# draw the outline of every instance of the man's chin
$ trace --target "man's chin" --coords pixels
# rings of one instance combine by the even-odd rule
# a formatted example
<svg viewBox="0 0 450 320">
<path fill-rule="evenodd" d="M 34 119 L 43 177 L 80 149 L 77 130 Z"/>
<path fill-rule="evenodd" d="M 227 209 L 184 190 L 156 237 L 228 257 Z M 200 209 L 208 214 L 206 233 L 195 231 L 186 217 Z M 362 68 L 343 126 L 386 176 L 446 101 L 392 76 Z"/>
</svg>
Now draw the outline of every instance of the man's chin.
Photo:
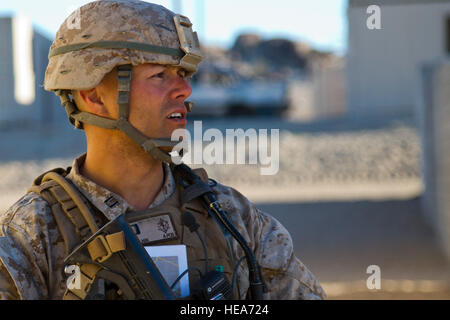
<svg viewBox="0 0 450 320">
<path fill-rule="evenodd" d="M 168 153 L 172 152 L 173 147 L 160 147 L 159 149 Z"/>
<path fill-rule="evenodd" d="M 169 134 L 168 132 L 165 136 L 169 139 L 173 141 L 180 141 L 186 138 L 186 134 L 190 134 L 189 133 L 185 131 L 187 130 L 185 125 L 180 126 L 176 128 L 171 130 Z"/>
</svg>

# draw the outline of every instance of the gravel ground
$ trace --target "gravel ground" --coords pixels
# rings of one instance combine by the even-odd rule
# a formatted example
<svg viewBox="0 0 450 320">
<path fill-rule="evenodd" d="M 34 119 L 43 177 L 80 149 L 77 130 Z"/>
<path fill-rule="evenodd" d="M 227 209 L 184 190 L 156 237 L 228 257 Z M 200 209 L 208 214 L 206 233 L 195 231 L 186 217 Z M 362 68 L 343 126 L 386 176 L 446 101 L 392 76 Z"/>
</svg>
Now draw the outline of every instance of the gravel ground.
<svg viewBox="0 0 450 320">
<path fill-rule="evenodd" d="M 432 228 L 427 224 L 421 211 L 420 197 L 404 200 L 358 201 L 307 203 L 282 203 L 258 204 L 259 208 L 277 218 L 289 231 L 293 240 L 295 253 L 318 278 L 330 299 L 450 299 L 450 262 L 446 257 Z M 380 266 L 381 290 L 369 290 L 365 284 L 369 276 L 366 268 L 371 265 Z"/>
<path fill-rule="evenodd" d="M 419 140 L 416 130 L 410 127 L 400 126 L 396 127 L 352 132 L 328 133 L 294 133 L 287 131 L 280 131 L 279 160 L 279 172 L 272 176 L 262 176 L 257 165 L 218 165 L 204 166 L 210 174 L 225 184 L 245 185 L 252 185 L 264 183 L 269 183 L 273 185 L 308 185 L 322 183 L 381 183 L 393 181 L 421 179 L 420 166 L 420 147 Z"/>
</svg>

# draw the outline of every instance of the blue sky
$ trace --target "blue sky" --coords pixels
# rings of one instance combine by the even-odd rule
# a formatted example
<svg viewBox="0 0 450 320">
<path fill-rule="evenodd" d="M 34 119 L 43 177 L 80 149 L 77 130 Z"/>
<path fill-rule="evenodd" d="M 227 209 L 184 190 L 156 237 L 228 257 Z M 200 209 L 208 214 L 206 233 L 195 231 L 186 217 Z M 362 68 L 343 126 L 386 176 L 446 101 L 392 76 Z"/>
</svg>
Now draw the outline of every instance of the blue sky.
<svg viewBox="0 0 450 320">
<path fill-rule="evenodd" d="M 201 41 L 206 44 L 227 47 L 231 46 L 237 35 L 242 32 L 257 32 L 265 38 L 278 37 L 284 37 L 294 40 L 306 41 L 318 49 L 330 50 L 340 53 L 344 53 L 346 49 L 346 12 L 347 0 L 232 0 L 179 0 L 181 3 L 182 13 L 188 15 L 194 23 L 194 28 L 199 32 Z M 70 13 L 80 6 L 91 1 L 89 0 L 41 0 L 37 1 L 23 0 L 3 0 L 0 4 L 0 16 L 12 13 L 21 13 L 29 17 L 35 26 L 52 38 L 59 26 Z M 150 2 L 161 4 L 173 10 L 177 0 L 155 0 Z M 205 13 L 202 20 L 201 10 Z"/>
</svg>

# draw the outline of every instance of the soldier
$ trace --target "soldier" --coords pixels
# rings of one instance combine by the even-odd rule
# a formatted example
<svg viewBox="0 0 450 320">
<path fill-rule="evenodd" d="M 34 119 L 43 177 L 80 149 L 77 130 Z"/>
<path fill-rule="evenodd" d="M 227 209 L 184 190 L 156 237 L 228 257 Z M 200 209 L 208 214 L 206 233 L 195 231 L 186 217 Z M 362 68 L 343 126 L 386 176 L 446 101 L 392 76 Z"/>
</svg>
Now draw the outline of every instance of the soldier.
<svg viewBox="0 0 450 320">
<path fill-rule="evenodd" d="M 59 96 L 72 124 L 86 133 L 87 152 L 73 162 L 73 166 L 66 170 L 58 169 L 38 177 L 30 191 L 0 217 L 0 297 L 4 299 L 64 299 L 121 298 L 123 293 L 112 283 L 96 277 L 96 273 L 82 268 L 83 282 L 81 291 L 69 290 L 64 260 L 74 248 L 89 237 L 98 228 L 122 214 L 134 223 L 136 233 L 144 246 L 180 244 L 186 245 L 189 265 L 201 268 L 207 259 L 209 269 L 220 268 L 232 283 L 234 300 L 249 297 L 249 269 L 243 261 L 244 251 L 237 241 L 228 239 L 195 196 L 187 199 L 180 179 L 168 153 L 175 144 L 169 139 L 173 130 L 186 126 L 186 113 L 190 107 L 186 100 L 192 92 L 187 79 L 197 71 L 197 67 L 202 59 L 196 34 L 192 31 L 189 19 L 175 14 L 161 6 L 136 0 L 100 0 L 84 5 L 62 24 L 50 49 L 48 66 L 45 79 L 45 89 L 54 92 Z M 194 170 L 211 188 L 234 226 L 250 246 L 259 265 L 264 285 L 264 299 L 324 299 L 325 294 L 317 280 L 294 254 L 290 234 L 276 219 L 258 209 L 236 190 L 208 178 L 204 169 Z M 201 237 L 192 236 L 180 217 L 185 210 L 190 210 L 205 240 L 202 245 Z M 190 285 L 198 281 L 199 276 L 194 273 L 188 277 Z M 103 256 L 90 251 L 92 260 L 97 260 Z"/>
</svg>

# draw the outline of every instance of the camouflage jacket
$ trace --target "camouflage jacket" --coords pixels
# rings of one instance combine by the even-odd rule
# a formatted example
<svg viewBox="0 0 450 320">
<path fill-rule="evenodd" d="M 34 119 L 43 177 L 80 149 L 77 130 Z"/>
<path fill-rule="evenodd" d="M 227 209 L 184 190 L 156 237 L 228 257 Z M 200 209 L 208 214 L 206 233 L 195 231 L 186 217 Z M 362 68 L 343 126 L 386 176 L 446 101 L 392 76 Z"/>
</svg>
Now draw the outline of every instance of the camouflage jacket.
<svg viewBox="0 0 450 320">
<path fill-rule="evenodd" d="M 0 215 L 0 299 L 61 299 L 66 289 L 66 280 L 63 273 L 65 253 L 63 238 L 59 232 L 48 203 L 35 193 L 28 193 L 14 204 L 9 210 Z M 227 212 L 232 223 L 250 244 L 260 265 L 268 292 L 264 294 L 264 299 L 325 299 L 325 293 L 314 276 L 295 255 L 290 234 L 276 219 L 258 209 L 247 199 L 233 188 L 218 184 L 214 188 L 220 203 Z M 112 219 L 128 209 L 133 209 L 124 199 L 82 176 L 79 172 L 80 161 L 84 161 L 84 156 L 75 160 L 71 171 L 67 177 L 107 218 Z M 164 164 L 164 184 L 150 208 L 163 203 L 175 190 L 175 181 L 169 166 Z M 249 286 L 248 279 L 243 275 L 244 271 L 241 267 L 238 271 L 238 285 L 244 297 Z M 111 206 L 112 199 L 115 206 Z"/>
</svg>

